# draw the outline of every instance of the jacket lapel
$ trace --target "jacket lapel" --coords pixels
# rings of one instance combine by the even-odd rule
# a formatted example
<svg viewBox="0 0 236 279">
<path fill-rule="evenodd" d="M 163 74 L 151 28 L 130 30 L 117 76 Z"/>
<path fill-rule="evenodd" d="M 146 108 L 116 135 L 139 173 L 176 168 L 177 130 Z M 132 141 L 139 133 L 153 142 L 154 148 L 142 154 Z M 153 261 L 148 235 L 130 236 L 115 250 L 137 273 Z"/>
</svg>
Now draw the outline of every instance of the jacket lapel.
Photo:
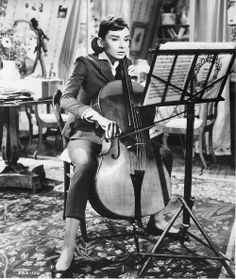
<svg viewBox="0 0 236 279">
<path fill-rule="evenodd" d="M 114 80 L 114 76 L 113 75 L 108 61 L 102 60 L 98 60 L 100 64 L 100 69 L 101 73 L 108 81 L 112 81 Z"/>
</svg>

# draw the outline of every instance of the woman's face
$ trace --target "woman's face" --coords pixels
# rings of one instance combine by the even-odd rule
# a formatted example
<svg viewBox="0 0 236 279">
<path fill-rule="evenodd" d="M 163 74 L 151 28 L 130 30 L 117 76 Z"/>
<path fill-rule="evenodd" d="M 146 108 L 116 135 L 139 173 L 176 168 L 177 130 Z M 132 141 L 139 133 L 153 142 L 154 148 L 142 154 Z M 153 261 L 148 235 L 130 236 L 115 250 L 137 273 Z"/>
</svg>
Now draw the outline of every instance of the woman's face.
<svg viewBox="0 0 236 279">
<path fill-rule="evenodd" d="M 110 29 L 102 42 L 103 46 L 106 53 L 111 60 L 112 61 L 119 59 L 123 59 L 126 55 L 128 52 L 129 47 L 130 43 L 130 37 L 128 28 L 124 28 L 123 30 L 111 31 Z"/>
</svg>

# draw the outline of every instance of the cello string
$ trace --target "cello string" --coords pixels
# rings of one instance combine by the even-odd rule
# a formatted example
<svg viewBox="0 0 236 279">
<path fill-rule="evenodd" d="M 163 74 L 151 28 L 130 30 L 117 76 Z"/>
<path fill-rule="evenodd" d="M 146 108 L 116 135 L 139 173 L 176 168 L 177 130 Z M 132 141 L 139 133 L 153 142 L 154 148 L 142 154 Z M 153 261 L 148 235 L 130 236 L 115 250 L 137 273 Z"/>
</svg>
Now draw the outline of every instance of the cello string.
<svg viewBox="0 0 236 279">
<path fill-rule="evenodd" d="M 133 91 L 131 80 L 128 74 L 128 70 L 127 72 L 128 67 L 126 58 L 125 58 L 121 60 L 122 62 L 123 75 L 126 92 L 128 99 L 131 119 L 132 125 L 134 129 L 137 129 L 139 126 L 136 110 L 133 105 L 131 101 L 131 94 Z M 138 159 L 140 158 L 140 145 L 139 147 L 140 139 L 140 135 L 138 134 L 135 135 L 136 141 L 135 149 L 134 151 Z M 135 157 L 136 165 L 136 169 L 138 169 L 140 170 L 139 162 L 140 160 L 136 160 L 136 158 Z M 134 161 L 133 159 L 130 160 Z"/>
</svg>

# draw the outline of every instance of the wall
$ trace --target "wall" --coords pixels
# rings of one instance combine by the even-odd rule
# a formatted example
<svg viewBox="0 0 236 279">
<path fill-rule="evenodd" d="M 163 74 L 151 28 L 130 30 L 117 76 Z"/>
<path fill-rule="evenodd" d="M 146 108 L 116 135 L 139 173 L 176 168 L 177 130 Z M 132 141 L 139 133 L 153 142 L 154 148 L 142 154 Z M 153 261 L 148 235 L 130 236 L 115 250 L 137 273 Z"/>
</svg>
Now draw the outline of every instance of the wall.
<svg viewBox="0 0 236 279">
<path fill-rule="evenodd" d="M 54 0 L 8 0 L 7 4 L 6 13 L 5 17 L 2 16 L 2 20 L 4 20 L 5 24 L 13 24 L 15 20 L 23 19 L 26 20 L 30 20 L 33 16 L 38 20 L 39 26 L 43 29 L 44 33 L 48 36 L 50 40 L 46 41 L 48 49 L 48 55 L 44 57 L 45 62 L 48 73 L 49 71 L 51 63 L 57 64 L 59 57 L 69 18 L 71 10 L 72 5 L 74 0 L 61 0 L 63 1 Z M 67 7 L 67 12 L 66 17 L 58 17 L 58 11 L 60 5 Z"/>
<path fill-rule="evenodd" d="M 151 0 L 147 1 L 137 0 L 132 0 L 132 4 L 130 10 L 131 10 L 131 14 L 130 19 L 132 24 L 131 27 L 131 33 L 132 35 L 134 29 L 137 24 L 142 23 L 145 28 L 145 32 L 142 45 L 141 47 L 141 51 L 136 53 L 133 58 L 148 58 L 148 50 L 151 46 L 155 44 L 156 40 L 155 33 L 156 35 L 156 29 L 159 25 L 160 19 L 160 13 L 163 0 Z"/>
<path fill-rule="evenodd" d="M 90 43 L 86 43 L 94 36 L 95 25 L 98 25 L 101 19 L 110 14 L 123 17 L 129 23 L 131 34 L 137 24 L 143 24 L 145 27 L 145 32 L 140 51 L 132 55 L 133 61 L 137 58 L 148 58 L 148 50 L 156 41 L 155 35 L 159 20 L 160 8 L 162 4 L 163 0 L 150 0 L 146 1 L 140 0 L 89 0 L 91 10 L 87 11 L 87 6 L 88 0 L 81 0 L 81 9 L 80 13 L 79 24 L 75 29 L 76 43 L 73 49 L 73 57 L 67 66 L 68 61 L 63 61 L 64 69 L 62 74 L 62 78 L 67 77 L 65 73 L 71 71 L 74 58 L 88 51 L 91 52 Z M 33 16 L 39 21 L 39 25 L 50 39 L 47 43 L 48 49 L 48 55 L 44 56 L 47 72 L 49 72 L 50 64 L 53 62 L 57 72 L 58 65 L 62 66 L 59 62 L 62 47 L 67 48 L 64 41 L 73 2 L 79 0 L 5 0 L 7 4 L 6 14 L 4 18 L 7 22 L 13 23 L 16 20 L 21 19 L 30 20 Z M 58 9 L 60 5 L 64 6 L 68 8 L 66 18 L 58 17 Z M 89 12 L 89 26 L 87 26 L 87 12 Z M 43 10 L 40 12 L 40 6 L 43 6 Z"/>
</svg>

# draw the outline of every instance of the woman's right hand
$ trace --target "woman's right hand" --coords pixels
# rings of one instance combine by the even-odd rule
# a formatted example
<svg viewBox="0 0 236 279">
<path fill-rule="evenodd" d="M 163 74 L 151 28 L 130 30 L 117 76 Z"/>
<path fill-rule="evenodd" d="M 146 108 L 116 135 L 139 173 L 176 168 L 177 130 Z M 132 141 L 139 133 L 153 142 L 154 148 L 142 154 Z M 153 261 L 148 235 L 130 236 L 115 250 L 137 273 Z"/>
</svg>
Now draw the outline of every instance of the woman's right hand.
<svg viewBox="0 0 236 279">
<path fill-rule="evenodd" d="M 102 116 L 99 116 L 97 120 L 98 123 L 105 132 L 105 137 L 107 140 L 111 140 L 121 132 L 116 122 L 108 119 Z"/>
<path fill-rule="evenodd" d="M 97 122 L 105 132 L 105 137 L 107 140 L 111 140 L 112 139 L 119 134 L 120 134 L 121 131 L 118 126 L 116 122 L 108 119 L 104 117 L 93 109 L 92 108 L 88 108 L 81 117 L 82 119 L 86 119 L 89 122 Z"/>
</svg>

